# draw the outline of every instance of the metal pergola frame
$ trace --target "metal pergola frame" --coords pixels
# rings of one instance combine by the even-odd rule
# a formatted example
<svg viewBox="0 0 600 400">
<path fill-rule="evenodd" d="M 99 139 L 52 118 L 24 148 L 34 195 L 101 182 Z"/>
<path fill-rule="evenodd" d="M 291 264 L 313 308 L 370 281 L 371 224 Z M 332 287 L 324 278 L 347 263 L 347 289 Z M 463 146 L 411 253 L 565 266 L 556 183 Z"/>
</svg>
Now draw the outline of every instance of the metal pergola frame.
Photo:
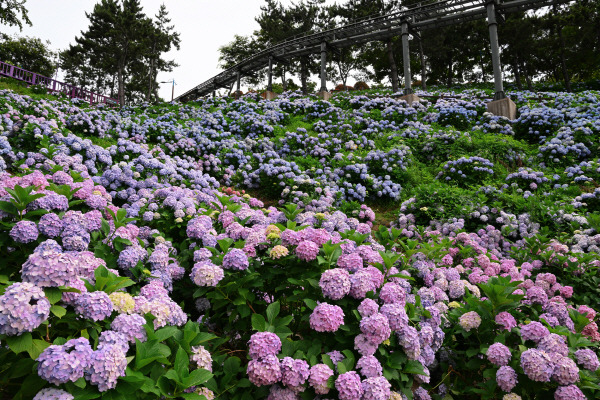
<svg viewBox="0 0 600 400">
<path fill-rule="evenodd" d="M 209 94 L 215 90 L 236 83 L 239 91 L 241 76 L 248 75 L 268 67 L 268 80 L 272 82 L 272 62 L 290 63 L 291 59 L 313 54 L 321 53 L 321 91 L 326 91 L 325 83 L 326 79 L 324 65 L 328 48 L 341 48 L 402 35 L 405 83 L 404 94 L 412 93 L 410 76 L 408 43 L 409 33 L 438 28 L 465 22 L 486 18 L 489 27 L 496 96 L 496 100 L 504 97 L 502 82 L 497 33 L 497 18 L 503 14 L 528 10 L 572 2 L 572 0 L 444 0 L 438 2 L 407 9 L 389 14 L 367 17 L 350 23 L 344 26 L 323 31 L 290 38 L 257 53 L 180 95 L 175 99 L 183 102 L 190 101 Z"/>
</svg>

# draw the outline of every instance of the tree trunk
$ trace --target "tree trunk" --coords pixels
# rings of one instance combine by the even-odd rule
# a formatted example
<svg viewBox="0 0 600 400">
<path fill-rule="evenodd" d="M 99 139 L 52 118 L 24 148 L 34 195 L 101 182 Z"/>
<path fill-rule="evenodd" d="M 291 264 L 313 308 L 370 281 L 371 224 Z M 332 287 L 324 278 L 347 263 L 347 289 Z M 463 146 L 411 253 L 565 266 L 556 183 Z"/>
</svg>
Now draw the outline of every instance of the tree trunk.
<svg viewBox="0 0 600 400">
<path fill-rule="evenodd" d="M 123 67 L 119 67 L 118 70 L 118 99 L 121 107 L 125 106 L 124 91 L 124 78 L 123 73 L 124 75 Z"/>
<path fill-rule="evenodd" d="M 421 38 L 418 39 L 419 50 L 419 54 L 421 66 L 421 82 L 422 90 L 427 90 L 426 79 L 426 67 L 424 59 L 424 54 L 422 42 Z"/>
<path fill-rule="evenodd" d="M 301 67 L 301 89 L 303 94 L 306 95 L 308 94 L 307 81 L 307 74 L 308 76 L 307 69 L 307 62 L 306 57 L 302 57 L 300 61 Z"/>
<path fill-rule="evenodd" d="M 558 25 L 557 27 L 558 35 L 560 42 L 560 47 L 561 67 L 565 85 L 567 92 L 572 92 L 571 88 L 570 79 L 568 72 L 566 63 L 565 50 L 565 41 L 562 32 L 562 26 Z"/>
<path fill-rule="evenodd" d="M 515 78 L 515 82 L 519 90 L 522 90 L 522 85 L 519 67 L 519 59 L 517 55 L 515 55 L 514 60 L 513 67 Z"/>
<path fill-rule="evenodd" d="M 451 54 L 450 57 L 448 61 L 447 78 L 447 87 L 451 87 L 452 86 L 453 76 L 453 64 Z"/>
<path fill-rule="evenodd" d="M 282 73 L 281 77 L 282 81 L 282 89 L 284 93 L 287 89 L 286 74 L 285 64 L 284 66 L 283 64 L 282 69 Z"/>
<path fill-rule="evenodd" d="M 392 85 L 392 89 L 395 94 L 399 89 L 399 83 L 397 67 L 396 63 L 393 49 L 392 44 L 393 46 L 392 37 L 386 43 L 387 46 L 388 60 L 390 64 L 390 76 Z"/>
<path fill-rule="evenodd" d="M 528 74 L 527 63 L 525 62 L 523 62 L 523 73 L 524 73 L 527 85 L 529 91 L 533 91 L 533 87 L 531 79 L 529 73 Z"/>
<path fill-rule="evenodd" d="M 150 57 L 149 79 L 148 84 L 148 89 L 146 97 L 146 101 L 150 101 L 151 96 L 153 91 L 154 71 L 155 56 L 156 46 L 156 41 L 154 41 L 152 45 L 152 49 Z"/>
</svg>

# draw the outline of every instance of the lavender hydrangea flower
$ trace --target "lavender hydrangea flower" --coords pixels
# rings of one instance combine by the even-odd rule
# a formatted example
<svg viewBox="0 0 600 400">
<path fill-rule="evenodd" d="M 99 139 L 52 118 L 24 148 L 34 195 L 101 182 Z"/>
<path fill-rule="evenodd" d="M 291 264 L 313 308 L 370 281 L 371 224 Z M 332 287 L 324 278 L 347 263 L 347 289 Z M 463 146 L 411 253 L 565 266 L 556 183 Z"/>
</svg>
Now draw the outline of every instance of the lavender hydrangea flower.
<svg viewBox="0 0 600 400">
<path fill-rule="evenodd" d="M 341 307 L 322 302 L 318 304 L 312 312 L 309 320 L 311 328 L 319 332 L 335 332 L 343 323 L 344 314 Z"/>
<path fill-rule="evenodd" d="M 144 328 L 146 321 L 142 316 L 135 314 L 120 314 L 111 322 L 111 329 L 124 335 L 130 343 L 134 344 L 136 339 L 144 343 L 147 339 L 147 334 Z"/>
<path fill-rule="evenodd" d="M 327 394 L 330 390 L 327 385 L 328 380 L 334 373 L 328 365 L 324 364 L 317 364 L 310 368 L 310 375 L 308 381 L 310 386 L 314 389 L 316 394 Z"/>
<path fill-rule="evenodd" d="M 70 254 L 59 252 L 52 246 L 41 246 L 48 242 L 57 243 L 50 239 L 41 244 L 28 258 L 22 266 L 21 273 L 24 282 L 30 282 L 42 287 L 55 287 L 67 285 L 76 274 L 76 269 L 78 265 L 76 258 Z"/>
<path fill-rule="evenodd" d="M 382 375 L 382 367 L 381 363 L 377 359 L 377 358 L 372 355 L 367 355 L 362 357 L 357 361 L 356 367 L 365 378 L 377 377 Z"/>
<path fill-rule="evenodd" d="M 36 223 L 32 221 L 21 220 L 14 225 L 10 231 L 9 235 L 15 242 L 24 244 L 32 242 L 38 239 L 39 233 Z"/>
<path fill-rule="evenodd" d="M 600 367 L 600 363 L 596 354 L 592 349 L 580 349 L 575 352 L 575 356 L 578 363 L 588 370 L 594 372 Z"/>
<path fill-rule="evenodd" d="M 297 247 L 295 251 L 299 258 L 304 261 L 312 261 L 316 259 L 319 252 L 319 246 L 314 242 L 307 240 L 303 240 L 305 241 L 300 242 Z"/>
<path fill-rule="evenodd" d="M 552 374 L 552 378 L 561 385 L 566 385 L 573 384 L 579 380 L 579 369 L 576 365 L 574 361 L 567 357 L 564 356 L 554 357 L 555 365 L 554 370 Z"/>
<path fill-rule="evenodd" d="M 531 380 L 539 382 L 549 382 L 554 368 L 554 364 L 549 356 L 546 352 L 536 349 L 528 349 L 521 354 L 521 366 L 524 372 Z"/>
<path fill-rule="evenodd" d="M 229 251 L 223 258 L 223 262 L 222 266 L 226 269 L 241 270 L 246 270 L 249 265 L 248 257 L 242 249 L 238 249 L 234 248 Z"/>
<path fill-rule="evenodd" d="M 510 330 L 515 327 L 517 326 L 516 320 L 515 319 L 510 313 L 506 312 L 501 312 L 496 315 L 495 320 L 496 323 L 502 326 L 502 328 L 506 330 Z"/>
<path fill-rule="evenodd" d="M 69 381 L 74 382 L 84 376 L 84 372 L 89 366 L 92 360 L 93 351 L 89 343 L 88 339 L 82 338 L 68 340 L 64 345 L 52 345 L 45 349 L 37 359 L 38 363 L 38 375 L 42 378 L 51 383 L 58 385 Z"/>
<path fill-rule="evenodd" d="M 493 343 L 488 349 L 486 354 L 489 361 L 494 364 L 498 366 L 507 366 L 511 358 L 511 352 L 508 347 L 501 343 Z"/>
<path fill-rule="evenodd" d="M 90 363 L 85 373 L 88 381 L 92 384 L 98 386 L 98 391 L 103 392 L 116 387 L 118 378 L 125 375 L 125 371 L 127 364 L 126 354 L 120 346 L 109 344 L 100 346 L 92 355 Z"/>
<path fill-rule="evenodd" d="M 249 355 L 251 359 L 257 359 L 265 357 L 269 355 L 276 355 L 280 352 L 282 344 L 280 338 L 276 334 L 269 332 L 258 332 L 253 334 L 248 342 L 249 348 Z"/>
<path fill-rule="evenodd" d="M 289 388 L 284 388 L 278 385 L 272 385 L 266 400 L 299 400 L 299 397 L 296 392 Z"/>
<path fill-rule="evenodd" d="M 478 313 L 474 311 L 470 311 L 462 315 L 459 319 L 459 323 L 464 330 L 469 331 L 473 329 L 477 329 L 481 323 L 481 318 Z"/>
<path fill-rule="evenodd" d="M 362 333 L 372 342 L 376 344 L 380 344 L 389 338 L 391 331 L 388 320 L 386 316 L 380 313 L 377 313 L 371 316 L 363 318 L 360 322 L 360 328 Z"/>
<path fill-rule="evenodd" d="M 394 331 L 400 331 L 403 327 L 407 325 L 409 320 L 403 305 L 400 303 L 393 303 L 391 304 L 386 304 L 381 307 L 380 312 L 388 318 L 390 328 Z"/>
<path fill-rule="evenodd" d="M 194 346 L 191 348 L 192 354 L 190 357 L 190 361 L 195 364 L 198 368 L 202 368 L 212 372 L 212 358 L 210 352 L 203 347 L 204 346 L 198 345 L 200 346 Z"/>
<path fill-rule="evenodd" d="M 273 355 L 269 355 L 259 359 L 248 361 L 247 372 L 249 380 L 256 386 L 271 385 L 280 381 L 282 374 L 279 359 Z"/>
<path fill-rule="evenodd" d="M 64 391 L 64 390 L 52 388 L 44 388 L 37 393 L 32 400 L 73 400 L 74 396 L 69 393 Z"/>
<path fill-rule="evenodd" d="M 404 304 L 406 297 L 406 292 L 401 286 L 396 283 L 392 282 L 386 282 L 380 290 L 379 297 L 384 304 L 396 303 L 400 303 Z"/>
<path fill-rule="evenodd" d="M 95 292 L 90 292 L 82 293 L 77 299 L 75 305 L 75 311 L 85 318 L 97 321 L 103 320 L 109 317 L 112 313 L 114 309 L 113 305 L 108 295 L 102 291 L 97 291 Z"/>
<path fill-rule="evenodd" d="M 525 340 L 531 340 L 537 343 L 543 338 L 550 334 L 549 330 L 541 323 L 536 321 L 533 321 L 521 327 L 521 337 Z"/>
<path fill-rule="evenodd" d="M 63 229 L 63 224 L 60 218 L 57 214 L 53 213 L 49 213 L 42 216 L 38 224 L 38 228 L 41 233 L 46 236 L 52 238 L 59 237 Z"/>
<path fill-rule="evenodd" d="M 322 273 L 319 284 L 323 292 L 324 297 L 334 300 L 340 300 L 349 293 L 351 288 L 350 275 L 346 270 L 339 268 L 333 268 Z"/>
<path fill-rule="evenodd" d="M 362 386 L 360 376 L 354 371 L 350 371 L 345 373 L 338 376 L 335 382 L 335 386 L 338 391 L 338 398 L 341 400 L 360 400 L 364 394 L 364 390 Z"/>
<path fill-rule="evenodd" d="M 418 332 L 413 326 L 405 325 L 401 330 L 397 332 L 398 339 L 398 343 L 402 346 L 404 351 L 410 360 L 417 360 L 421 354 L 421 350 L 419 336 Z"/>
<path fill-rule="evenodd" d="M 378 312 L 379 311 L 379 307 L 377 303 L 373 300 L 368 298 L 365 298 L 361 303 L 358 308 L 358 311 L 363 318 L 366 317 L 370 316 Z"/>
<path fill-rule="evenodd" d="M 501 390 L 505 392 L 509 392 L 515 387 L 518 382 L 517 375 L 513 368 L 505 365 L 499 368 L 496 374 L 496 381 Z"/>
<path fill-rule="evenodd" d="M 586 400 L 587 398 L 581 390 L 575 385 L 569 385 L 567 386 L 559 386 L 555 392 L 554 397 L 555 400 Z"/>
<path fill-rule="evenodd" d="M 30 283 L 24 282 L 18 282 L 7 287 L 5 291 L 0 297 L 0 334 L 9 335 L 19 335 L 25 332 L 31 332 L 48 318 L 51 306 L 42 289 Z"/>
<path fill-rule="evenodd" d="M 568 356 L 569 350 L 564 336 L 559 335 L 551 333 L 543 338 L 538 342 L 537 348 L 546 352 L 547 353 L 557 353 L 563 356 Z"/>
<path fill-rule="evenodd" d="M 391 385 L 387 379 L 382 376 L 377 377 L 372 377 L 368 378 L 362 382 L 362 386 L 364 393 L 362 399 L 365 400 L 388 400 L 390 396 Z"/>
<path fill-rule="evenodd" d="M 284 357 L 281 361 L 281 373 L 282 371 L 281 383 L 296 392 L 304 391 L 304 387 L 300 386 L 306 382 L 310 375 L 308 363 L 304 360 L 296 359 L 289 357 Z"/>
<path fill-rule="evenodd" d="M 201 286 L 216 287 L 219 282 L 224 278 L 224 272 L 221 267 L 216 265 L 209 261 L 202 261 L 204 262 L 195 263 L 190 275 L 192 280 L 196 285 Z"/>
</svg>

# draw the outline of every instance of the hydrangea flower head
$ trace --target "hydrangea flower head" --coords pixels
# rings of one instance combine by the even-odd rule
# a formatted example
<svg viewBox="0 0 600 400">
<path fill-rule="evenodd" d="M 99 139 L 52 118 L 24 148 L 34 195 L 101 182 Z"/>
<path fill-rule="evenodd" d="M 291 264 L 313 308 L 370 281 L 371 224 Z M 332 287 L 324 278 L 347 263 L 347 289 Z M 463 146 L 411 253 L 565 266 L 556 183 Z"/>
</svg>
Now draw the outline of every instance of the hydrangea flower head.
<svg viewBox="0 0 600 400">
<path fill-rule="evenodd" d="M 311 328 L 319 332 L 335 332 L 343 323 L 344 313 L 341 307 L 322 302 L 318 304 L 312 312 L 309 320 Z"/>
<path fill-rule="evenodd" d="M 44 291 L 39 287 L 31 283 L 23 282 L 18 282 L 7 287 L 5 291 L 0 297 L 0 334 L 11 335 L 19 335 L 25 332 L 31 332 L 49 317 L 50 307 L 50 303 L 46 297 Z"/>
<path fill-rule="evenodd" d="M 282 344 L 280 338 L 276 334 L 269 332 L 258 332 L 253 334 L 248 342 L 249 348 L 249 355 L 251 359 L 257 359 L 262 358 L 269 355 L 276 355 L 280 352 Z"/>
<path fill-rule="evenodd" d="M 469 331 L 473 329 L 477 329 L 481 323 L 481 318 L 478 313 L 474 311 L 470 311 L 462 315 L 459 319 L 459 323 L 464 330 Z"/>
</svg>

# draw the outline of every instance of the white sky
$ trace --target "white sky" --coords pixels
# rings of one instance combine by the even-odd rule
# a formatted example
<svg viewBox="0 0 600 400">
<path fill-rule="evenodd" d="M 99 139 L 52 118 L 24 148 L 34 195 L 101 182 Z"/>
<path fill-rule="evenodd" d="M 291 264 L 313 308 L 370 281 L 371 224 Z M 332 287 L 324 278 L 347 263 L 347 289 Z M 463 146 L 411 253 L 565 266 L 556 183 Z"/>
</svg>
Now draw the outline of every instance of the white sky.
<svg viewBox="0 0 600 400">
<path fill-rule="evenodd" d="M 176 31 L 180 33 L 181 43 L 180 50 L 167 54 L 166 59 L 175 59 L 180 66 L 170 73 L 159 73 L 158 81 L 168 81 L 175 79 L 175 97 L 222 71 L 218 67 L 218 48 L 232 41 L 235 34 L 248 35 L 259 28 L 253 17 L 259 15 L 264 0 L 141 0 L 144 11 L 148 16 L 153 16 L 157 13 L 161 3 L 165 3 L 172 24 L 176 25 Z M 24 25 L 22 32 L 16 27 L 0 26 L 0 30 L 5 33 L 32 36 L 51 41 L 51 50 L 62 50 L 67 48 L 82 31 L 87 29 L 88 23 L 85 12 L 91 12 L 96 0 L 27 0 L 26 4 L 33 26 Z M 171 84 L 165 83 L 160 85 L 159 95 L 164 99 L 171 100 Z M 281 0 L 285 4 L 289 4 L 292 0 Z M 326 3 L 335 2 L 331 0 Z"/>
</svg>

